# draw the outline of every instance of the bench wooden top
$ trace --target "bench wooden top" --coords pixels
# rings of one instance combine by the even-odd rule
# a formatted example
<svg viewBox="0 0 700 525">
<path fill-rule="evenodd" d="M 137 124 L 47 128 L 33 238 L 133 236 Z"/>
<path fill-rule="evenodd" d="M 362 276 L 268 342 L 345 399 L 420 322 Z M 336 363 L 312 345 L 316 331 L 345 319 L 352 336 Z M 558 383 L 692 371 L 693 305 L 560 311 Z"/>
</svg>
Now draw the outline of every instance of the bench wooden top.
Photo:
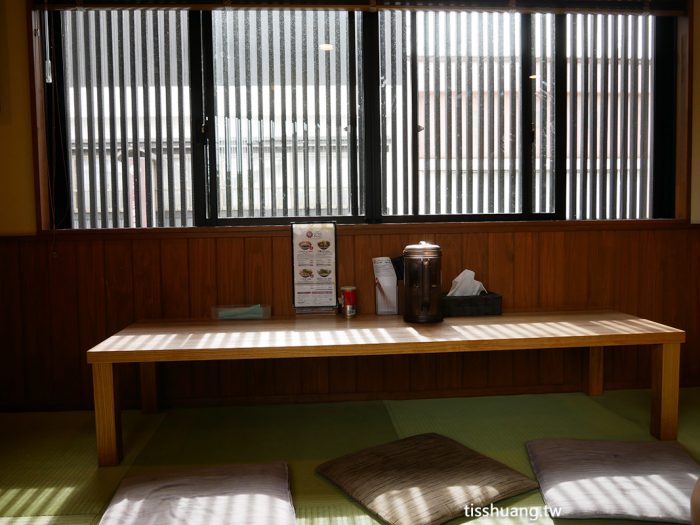
<svg viewBox="0 0 700 525">
<path fill-rule="evenodd" d="M 88 351 L 88 363 L 101 363 L 217 360 L 408 354 L 576 347 L 665 344 L 685 342 L 684 331 L 624 313 L 605 311 L 516 313 L 485 317 L 455 317 L 436 324 L 408 324 L 399 316 L 359 316 L 349 319 L 338 316 L 299 316 L 292 318 L 251 321 L 170 321 L 139 323 L 129 326 Z"/>
</svg>

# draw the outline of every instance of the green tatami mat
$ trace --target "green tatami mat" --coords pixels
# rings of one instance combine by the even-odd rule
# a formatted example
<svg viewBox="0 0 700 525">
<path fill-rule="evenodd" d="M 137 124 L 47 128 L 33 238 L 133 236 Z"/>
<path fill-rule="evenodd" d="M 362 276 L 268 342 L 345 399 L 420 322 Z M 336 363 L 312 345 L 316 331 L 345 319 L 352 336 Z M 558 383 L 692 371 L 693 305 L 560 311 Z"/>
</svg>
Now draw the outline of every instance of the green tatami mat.
<svg viewBox="0 0 700 525">
<path fill-rule="evenodd" d="M 644 428 L 649 428 L 651 402 L 650 391 L 646 390 L 620 390 L 606 392 L 601 396 L 590 398 L 607 409 L 638 424 Z M 679 426 L 678 439 L 695 458 L 700 461 L 700 388 L 684 388 L 680 391 L 679 414 Z"/>
<path fill-rule="evenodd" d="M 160 466 L 235 463 L 248 463 L 282 460 L 289 462 L 292 491 L 296 507 L 306 501 L 338 497 L 337 491 L 315 475 L 314 468 L 323 461 L 368 446 L 393 440 L 397 437 L 383 403 L 377 402 L 209 408 L 170 411 L 149 443 L 135 461 L 133 471 L 141 471 Z"/>
<path fill-rule="evenodd" d="M 315 475 L 315 467 L 323 461 L 372 445 L 423 432 L 440 432 L 532 476 L 525 449 L 526 440 L 549 437 L 648 440 L 648 391 L 610 392 L 597 399 L 580 394 L 553 394 L 450 399 L 187 409 L 174 409 L 155 416 L 126 411 L 123 417 L 126 459 L 119 467 L 97 468 L 93 416 L 88 412 L 17 414 L 0 414 L 0 525 L 87 525 L 98 521 L 123 476 L 169 467 L 284 460 L 289 464 L 293 499 L 299 525 L 376 525 L 375 521 L 331 484 Z M 496 504 L 504 512 L 521 512 L 517 515 L 455 519 L 450 525 L 553 525 L 552 519 L 542 515 L 543 503 L 540 493 L 536 491 Z M 689 389 L 681 394 L 681 443 L 700 443 L 700 389 Z M 556 525 L 630 525 L 630 521 L 556 521 Z"/>
<path fill-rule="evenodd" d="M 0 523 L 29 523 L 25 521 L 8 521 L 8 519 L 32 516 L 45 516 L 40 520 L 29 520 L 33 523 L 58 523 L 62 525 L 86 523 L 102 512 L 138 451 L 153 432 L 162 416 L 144 416 L 137 412 L 125 412 L 123 419 L 125 449 L 130 452 L 120 467 L 97 468 L 94 415 L 90 412 L 56 412 L 52 413 L 0 413 L 0 469 L 0 514 L 5 520 Z"/>
<path fill-rule="evenodd" d="M 453 438 L 471 448 L 492 457 L 533 478 L 525 447 L 527 440 L 543 438 L 569 438 L 592 439 L 653 440 L 648 430 L 633 422 L 602 407 L 583 393 L 502 396 L 385 402 L 399 437 L 405 437 L 426 432 L 436 432 Z"/>
<path fill-rule="evenodd" d="M 27 517 L 5 518 L 0 517 L 0 525 L 93 525 L 98 523 L 100 515 L 83 515 L 81 516 L 41 516 Z"/>
</svg>

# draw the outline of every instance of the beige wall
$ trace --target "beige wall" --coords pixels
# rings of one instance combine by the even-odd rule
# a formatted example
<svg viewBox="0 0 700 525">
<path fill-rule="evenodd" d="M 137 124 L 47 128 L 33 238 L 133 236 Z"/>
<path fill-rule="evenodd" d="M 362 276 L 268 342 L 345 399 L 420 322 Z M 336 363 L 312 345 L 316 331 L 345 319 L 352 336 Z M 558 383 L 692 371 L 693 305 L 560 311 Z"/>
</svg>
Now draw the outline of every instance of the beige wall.
<svg viewBox="0 0 700 525">
<path fill-rule="evenodd" d="M 0 190 L 0 234 L 24 234 L 36 232 L 36 224 L 31 129 L 29 71 L 26 16 L 24 2 L 20 0 L 0 0 L 0 96 L 3 100 L 0 106 Z M 691 214 L 694 223 L 700 223 L 700 155 L 693 155 L 692 163 Z M 692 150 L 700 153 L 700 102 L 693 107 L 693 127 Z M 694 82 L 694 100 L 700 101 L 700 38 L 695 38 L 694 69 L 697 73 Z M 700 28 L 700 9 L 695 9 L 695 27 Z"/>
<path fill-rule="evenodd" d="M 3 100 L 0 111 L 0 234 L 30 234 L 36 231 L 36 227 L 32 149 L 29 68 L 25 3 L 19 0 L 0 0 L 0 96 Z"/>
</svg>

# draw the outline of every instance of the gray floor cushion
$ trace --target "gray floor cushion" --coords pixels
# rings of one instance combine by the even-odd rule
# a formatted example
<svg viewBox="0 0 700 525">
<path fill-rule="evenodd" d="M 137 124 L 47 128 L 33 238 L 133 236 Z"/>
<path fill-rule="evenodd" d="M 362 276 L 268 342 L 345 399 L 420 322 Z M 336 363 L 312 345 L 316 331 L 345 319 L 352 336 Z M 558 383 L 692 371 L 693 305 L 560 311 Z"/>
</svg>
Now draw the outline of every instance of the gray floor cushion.
<svg viewBox="0 0 700 525">
<path fill-rule="evenodd" d="M 690 496 L 700 473 L 700 467 L 677 442 L 635 442 L 553 439 L 529 441 L 527 445 L 530 460 L 540 485 L 547 506 L 557 512 L 561 518 L 614 518 L 685 523 L 690 523 Z"/>
<path fill-rule="evenodd" d="M 536 482 L 492 459 L 482 455 L 446 437 L 435 434 L 422 434 L 362 450 L 330 461 L 319 466 L 317 472 L 331 481 L 374 515 L 393 525 L 435 525 L 463 515 L 466 505 L 478 507 L 537 488 Z"/>
<path fill-rule="evenodd" d="M 186 468 L 164 471 L 151 475 L 128 477 L 123 480 L 102 519 L 99 525 L 190 525 L 194 524 L 223 525 L 295 525 L 295 515 L 289 488 L 287 467 L 284 462 L 263 464 L 229 465 L 194 469 Z"/>
</svg>

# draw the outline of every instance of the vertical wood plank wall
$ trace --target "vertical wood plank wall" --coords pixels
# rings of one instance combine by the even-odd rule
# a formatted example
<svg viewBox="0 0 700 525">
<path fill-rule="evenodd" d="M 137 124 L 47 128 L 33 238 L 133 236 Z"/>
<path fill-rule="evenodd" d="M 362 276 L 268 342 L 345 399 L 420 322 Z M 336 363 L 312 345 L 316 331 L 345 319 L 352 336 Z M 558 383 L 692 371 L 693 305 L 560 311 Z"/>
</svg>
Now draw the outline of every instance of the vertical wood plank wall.
<svg viewBox="0 0 700 525">
<path fill-rule="evenodd" d="M 86 349 L 135 320 L 153 318 L 206 318 L 214 304 L 271 303 L 274 315 L 291 315 L 291 247 L 287 228 L 233 229 L 98 232 L 71 232 L 27 238 L 0 238 L 0 313 L 2 365 L 0 369 L 0 410 L 86 408 L 92 405 L 90 368 L 85 359 Z M 505 310 L 589 309 L 614 308 L 686 329 L 688 338 L 682 354 L 681 380 L 684 385 L 700 385 L 700 229 L 688 226 L 621 225 L 588 227 L 580 223 L 573 227 L 510 225 L 338 226 L 339 283 L 358 285 L 360 311 L 374 312 L 372 256 L 398 256 L 406 244 L 422 240 L 434 241 L 443 247 L 443 289 L 448 290 L 452 278 L 464 268 L 472 268 L 489 289 L 503 294 Z M 461 355 L 367 357 L 236 362 L 178 363 L 158 365 L 161 395 L 165 404 L 185 404 L 331 400 L 568 391 L 581 389 L 586 372 L 583 352 L 569 349 Z M 648 354 L 632 348 L 609 349 L 605 356 L 605 388 L 647 387 L 650 380 Z M 139 403 L 137 366 L 120 366 L 122 395 L 127 406 Z"/>
</svg>

